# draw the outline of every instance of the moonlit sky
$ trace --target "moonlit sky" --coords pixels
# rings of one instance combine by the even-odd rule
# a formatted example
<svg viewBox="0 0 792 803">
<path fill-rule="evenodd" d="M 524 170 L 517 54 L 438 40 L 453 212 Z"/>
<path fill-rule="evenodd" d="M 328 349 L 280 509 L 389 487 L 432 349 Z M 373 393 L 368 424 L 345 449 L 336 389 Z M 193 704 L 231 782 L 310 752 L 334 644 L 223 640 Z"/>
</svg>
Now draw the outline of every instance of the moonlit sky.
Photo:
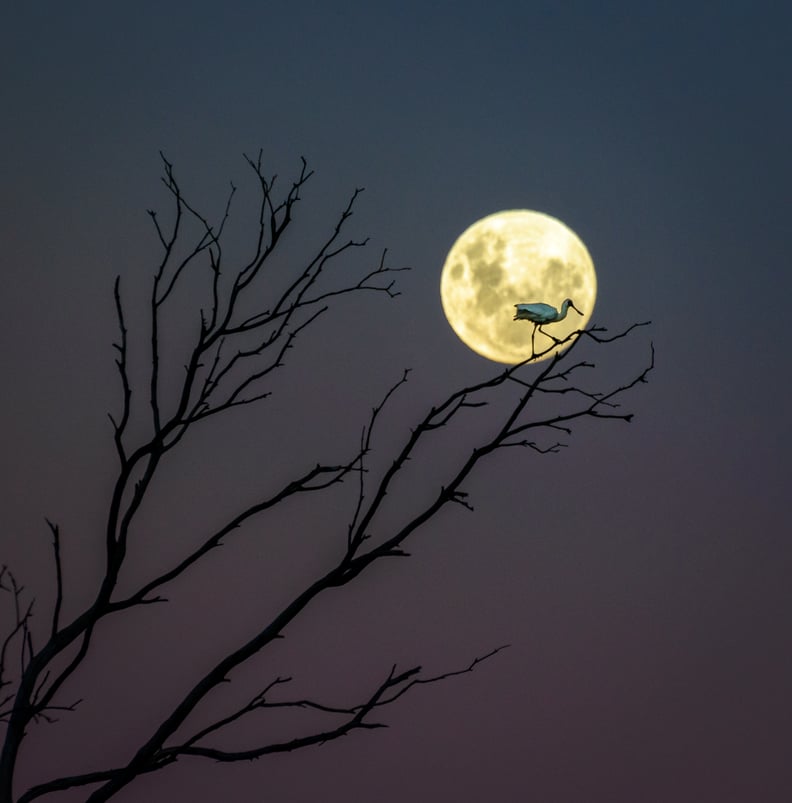
<svg viewBox="0 0 792 803">
<path fill-rule="evenodd" d="M 186 760 L 127 788 L 118 801 L 472 801 L 564 803 L 785 803 L 792 798 L 792 641 L 789 358 L 792 21 L 787 3 L 447 2 L 138 3 L 12 3 L 0 11 L 0 192 L 3 529 L 0 556 L 36 596 L 42 632 L 52 600 L 53 571 L 44 515 L 61 523 L 69 616 L 94 594 L 104 511 L 116 466 L 107 412 L 118 409 L 112 281 L 121 273 L 130 325 L 143 338 L 144 301 L 158 252 L 146 209 L 167 210 L 157 151 L 165 151 L 190 198 L 210 215 L 220 214 L 229 181 L 253 191 L 242 154 L 263 151 L 268 172 L 293 178 L 303 154 L 317 173 L 305 190 L 290 249 L 319 241 L 356 186 L 365 186 L 349 233 L 371 237 L 370 259 L 387 246 L 392 263 L 414 268 L 399 276 L 400 298 L 349 298 L 293 352 L 271 400 L 197 436 L 164 470 L 136 541 L 130 574 L 168 563 L 188 539 L 300 466 L 331 458 L 356 439 L 371 407 L 406 366 L 414 369 L 379 441 L 383 463 L 422 410 L 459 384 L 484 379 L 498 368 L 462 346 L 442 317 L 437 284 L 445 255 L 459 234 L 479 217 L 507 208 L 538 209 L 563 220 L 583 239 L 597 266 L 599 291 L 594 321 L 614 329 L 651 318 L 628 346 L 596 355 L 603 382 L 640 372 L 655 341 L 657 369 L 627 400 L 634 422 L 583 422 L 558 456 L 507 450 L 466 485 L 477 511 L 447 510 L 411 544 L 412 559 L 384 564 L 310 609 L 270 656 L 241 673 L 205 710 L 223 713 L 280 674 L 293 676 L 293 695 L 349 704 L 378 683 L 394 663 L 442 673 L 504 642 L 513 645 L 469 675 L 416 691 L 382 713 L 390 729 L 352 734 L 324 747 L 234 767 Z M 99 632 L 83 677 L 64 690 L 64 702 L 85 696 L 81 709 L 31 736 L 20 776 L 30 782 L 122 763 L 168 709 L 167 702 L 321 568 L 343 531 L 350 500 L 340 490 L 318 506 L 297 501 L 218 552 L 215 564 L 171 590 L 169 607 L 132 613 Z M 428 465 L 449 465 L 468 433 L 460 430 L 425 452 Z M 420 481 L 405 485 L 405 507 L 428 493 Z M 251 744 L 253 728 L 240 730 L 237 746 Z"/>
</svg>

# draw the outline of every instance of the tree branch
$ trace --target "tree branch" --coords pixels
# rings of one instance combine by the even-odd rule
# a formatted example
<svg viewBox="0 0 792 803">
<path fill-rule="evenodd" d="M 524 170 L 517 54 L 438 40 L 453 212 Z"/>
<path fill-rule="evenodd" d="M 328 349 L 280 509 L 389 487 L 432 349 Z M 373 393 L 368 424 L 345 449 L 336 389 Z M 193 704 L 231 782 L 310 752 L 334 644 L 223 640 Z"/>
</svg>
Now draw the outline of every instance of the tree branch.
<svg viewBox="0 0 792 803">
<path fill-rule="evenodd" d="M 238 667 L 270 645 L 323 592 L 346 585 L 378 559 L 407 556 L 406 542 L 448 503 L 474 510 L 464 484 L 484 458 L 500 449 L 521 446 L 543 455 L 560 451 L 564 442 L 539 443 L 526 437 L 530 429 L 569 434 L 572 422 L 585 418 L 631 420 L 632 413 L 619 410 L 621 396 L 646 379 L 654 364 L 654 348 L 648 367 L 631 380 L 602 391 L 574 383 L 594 362 L 569 360 L 582 341 L 597 347 L 625 337 L 642 323 L 610 336 L 602 326 L 579 330 L 519 364 L 457 390 L 422 415 L 390 462 L 374 472 L 369 457 L 390 399 L 407 380 L 407 370 L 374 407 L 350 458 L 316 464 L 271 494 L 258 496 L 163 572 L 144 575 L 132 593 L 117 599 L 117 584 L 134 538 L 133 524 L 163 461 L 197 422 L 266 398 L 271 392 L 268 382 L 304 330 L 316 323 L 336 297 L 368 290 L 396 297 L 392 275 L 408 268 L 387 266 L 385 249 L 376 265 L 345 279 L 324 281 L 344 256 L 366 245 L 367 239 L 346 238 L 344 231 L 361 191 L 357 188 L 305 266 L 275 290 L 267 309 L 252 286 L 289 227 L 302 189 L 312 174 L 303 158 L 299 176 L 279 200 L 274 194 L 275 179 L 264 176 L 260 152 L 257 160 L 245 157 L 257 177 L 260 195 L 252 255 L 220 282 L 226 268 L 223 238 L 236 190 L 233 183 L 217 226 L 186 199 L 164 154 L 164 183 L 173 206 L 172 224 L 163 228 L 154 211 L 149 211 L 161 252 L 148 300 L 150 373 L 142 380 L 148 391 L 134 396 L 128 361 L 129 343 L 118 277 L 113 292 L 119 330 L 115 362 L 121 382 L 122 408 L 117 420 L 110 414 L 119 466 L 108 508 L 105 530 L 105 568 L 92 602 L 70 622 L 62 622 L 63 588 L 59 526 L 46 520 L 52 534 L 55 565 L 55 602 L 46 642 L 37 650 L 31 627 L 34 599 L 23 605 L 23 590 L 7 567 L 0 568 L 0 589 L 12 595 L 14 621 L 0 647 L 0 718 L 9 722 L 0 760 L 0 801 L 11 801 L 13 772 L 19 749 L 32 721 L 53 721 L 53 713 L 76 707 L 57 698 L 63 685 L 83 665 L 99 621 L 119 611 L 165 601 L 157 592 L 184 575 L 238 529 L 292 496 L 324 490 L 357 473 L 351 513 L 334 561 L 276 614 L 194 679 L 123 767 L 64 777 L 28 789 L 16 803 L 66 789 L 99 784 L 88 800 L 105 801 L 141 774 L 155 771 L 188 754 L 223 761 L 248 760 L 336 739 L 352 730 L 385 727 L 369 718 L 376 709 L 391 704 L 418 684 L 432 683 L 467 672 L 502 648 L 475 659 L 468 667 L 435 676 L 423 676 L 419 665 L 398 673 L 396 667 L 360 702 L 350 706 L 330 705 L 310 699 L 269 699 L 289 678 L 278 677 L 246 705 L 194 733 L 187 741 L 168 744 L 194 714 L 196 707 Z M 420 446 L 444 430 L 479 420 L 493 398 L 509 405 L 483 437 L 468 436 L 471 447 L 443 477 L 429 503 L 407 497 L 395 524 L 380 515 L 386 498 Z M 225 751 L 202 743 L 256 711 L 275 708 L 302 709 L 343 720 L 296 738 L 257 745 L 242 751 Z M 184 373 L 172 391 L 164 380 L 161 358 L 169 331 L 165 314 L 194 264 L 208 264 L 204 305 L 198 305 L 189 347 L 184 348 Z M 528 415 L 531 404 L 538 396 L 564 397 L 563 411 Z M 141 405 L 146 430 L 134 439 L 128 427 Z"/>
<path fill-rule="evenodd" d="M 175 756 L 197 756 L 224 762 L 247 761 L 256 759 L 269 754 L 292 751 L 301 748 L 334 740 L 356 729 L 372 729 L 388 727 L 382 723 L 367 721 L 366 717 L 376 709 L 393 703 L 415 686 L 435 683 L 473 671 L 476 666 L 490 658 L 508 646 L 504 645 L 472 660 L 467 667 L 428 677 L 420 677 L 421 667 L 416 666 L 398 673 L 394 664 L 387 676 L 364 702 L 350 706 L 327 705 L 308 699 L 285 701 L 269 701 L 266 694 L 276 686 L 289 682 L 292 678 L 277 678 L 247 704 L 229 716 L 201 730 L 182 744 L 163 748 L 158 755 L 168 758 Z M 347 719 L 336 727 L 281 742 L 276 742 L 241 751 L 227 751 L 209 747 L 198 746 L 197 742 L 237 721 L 246 715 L 259 709 L 291 708 L 308 709 L 327 714 L 347 715 Z"/>
<path fill-rule="evenodd" d="M 121 336 L 120 343 L 113 343 L 114 348 L 120 353 L 115 362 L 118 369 L 122 385 L 123 401 L 122 414 L 119 422 L 115 421 L 112 414 L 108 414 L 114 429 L 114 440 L 119 458 L 122 465 L 126 462 L 126 455 L 123 443 L 124 432 L 129 419 L 131 404 L 131 389 L 127 369 L 127 330 L 125 324 L 120 293 L 120 276 L 117 276 L 114 283 L 114 298 L 119 328 Z"/>
<path fill-rule="evenodd" d="M 47 524 L 51 531 L 53 536 L 53 548 L 56 573 L 56 600 L 54 605 L 52 626 L 51 631 L 51 637 L 55 636 L 59 627 L 59 617 L 63 599 L 63 594 L 62 571 L 60 555 L 60 547 L 59 526 L 46 519 Z"/>
</svg>

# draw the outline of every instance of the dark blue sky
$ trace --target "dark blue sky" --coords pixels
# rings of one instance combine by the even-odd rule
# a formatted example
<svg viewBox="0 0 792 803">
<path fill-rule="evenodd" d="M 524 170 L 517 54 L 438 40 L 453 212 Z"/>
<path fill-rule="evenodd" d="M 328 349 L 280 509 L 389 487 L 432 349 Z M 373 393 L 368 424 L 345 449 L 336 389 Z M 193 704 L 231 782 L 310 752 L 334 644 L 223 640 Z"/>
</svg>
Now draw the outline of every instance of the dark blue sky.
<svg viewBox="0 0 792 803">
<path fill-rule="evenodd" d="M 323 748 L 240 767 L 186 762 L 131 787 L 119 801 L 286 801 L 516 801 L 611 803 L 782 803 L 792 798 L 789 752 L 792 721 L 789 474 L 789 358 L 784 318 L 790 303 L 789 199 L 792 129 L 791 13 L 783 3 L 251 3 L 223 3 L 138 3 L 122 12 L 105 3 L 17 4 L 0 12 L 2 322 L 3 550 L 45 611 L 51 583 L 45 514 L 63 526 L 69 611 L 91 599 L 105 500 L 115 466 L 106 412 L 117 407 L 112 280 L 120 272 L 131 305 L 143 301 L 157 252 L 145 209 L 165 207 L 157 151 L 165 151 L 187 191 L 210 215 L 220 213 L 229 179 L 251 189 L 242 154 L 262 150 L 269 172 L 291 178 L 303 154 L 315 170 L 294 229 L 314 243 L 356 186 L 365 186 L 352 228 L 413 272 L 398 277 L 403 295 L 391 304 L 376 297 L 342 305 L 336 319 L 296 353 L 279 396 L 213 440 L 209 433 L 168 470 L 135 559 L 138 567 L 167 560 L 188 526 L 246 500 L 277 467 L 356 439 L 369 408 L 404 367 L 414 367 L 409 393 L 388 426 L 386 443 L 396 443 L 421 409 L 457 384 L 487 377 L 494 367 L 465 348 L 444 323 L 438 297 L 439 270 L 452 241 L 477 218 L 505 208 L 535 208 L 562 219 L 583 238 L 598 268 L 599 294 L 594 320 L 613 329 L 652 318 L 651 332 L 601 358 L 603 379 L 640 369 L 653 339 L 658 368 L 629 401 L 635 422 L 580 425 L 560 455 L 498 455 L 469 486 L 477 512 L 448 511 L 422 535 L 411 561 L 386 565 L 309 613 L 275 656 L 256 666 L 263 675 L 291 674 L 310 691 L 318 667 L 339 695 L 377 679 L 395 662 L 445 671 L 502 642 L 514 646 L 471 675 L 414 694 L 389 711 L 390 730 L 356 734 Z M 167 702 L 222 647 L 251 632 L 263 597 L 271 605 L 321 566 L 323 544 L 343 528 L 344 499 L 332 497 L 329 509 L 295 509 L 296 524 L 277 518 L 271 545 L 251 532 L 174 601 L 162 627 L 137 614 L 97 646 L 82 693 L 103 677 L 118 707 L 92 702 L 30 743 L 46 773 L 81 771 L 121 761 Z M 239 678 L 242 699 L 263 677 L 250 671 Z M 185 645 L 184 631 L 206 633 L 198 645 Z M 435 458 L 455 455 L 450 439 Z"/>
</svg>

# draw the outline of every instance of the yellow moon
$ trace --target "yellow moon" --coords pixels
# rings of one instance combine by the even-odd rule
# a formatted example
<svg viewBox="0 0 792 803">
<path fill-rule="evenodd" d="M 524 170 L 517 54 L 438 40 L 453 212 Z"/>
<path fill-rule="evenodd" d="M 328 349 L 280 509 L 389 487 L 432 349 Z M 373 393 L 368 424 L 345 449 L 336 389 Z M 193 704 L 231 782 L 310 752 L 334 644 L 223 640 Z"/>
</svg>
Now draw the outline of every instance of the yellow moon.
<svg viewBox="0 0 792 803">
<path fill-rule="evenodd" d="M 557 219 L 539 212 L 526 210 L 510 210 L 489 215 L 470 226 L 455 242 L 446 259 L 441 276 L 441 301 L 446 318 L 460 339 L 475 352 L 495 362 L 515 364 L 531 357 L 531 339 L 534 323 L 524 320 L 514 320 L 515 304 L 543 302 L 559 309 L 566 298 L 570 298 L 582 313 L 582 317 L 570 307 L 566 318 L 561 321 L 544 325 L 548 333 L 559 339 L 586 325 L 592 314 L 596 298 L 597 283 L 593 262 L 586 247 L 573 231 Z M 545 352 L 554 342 L 538 330 L 535 336 L 536 353 Z M 554 347 L 539 359 L 547 359 L 560 349 Z"/>
</svg>

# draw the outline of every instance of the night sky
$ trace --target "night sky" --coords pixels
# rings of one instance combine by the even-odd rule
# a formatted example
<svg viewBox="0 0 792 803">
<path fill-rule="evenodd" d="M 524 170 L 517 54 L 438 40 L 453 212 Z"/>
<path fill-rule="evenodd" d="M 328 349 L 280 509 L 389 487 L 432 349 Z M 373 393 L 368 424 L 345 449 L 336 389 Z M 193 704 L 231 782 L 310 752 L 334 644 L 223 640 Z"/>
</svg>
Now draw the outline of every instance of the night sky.
<svg viewBox="0 0 792 803">
<path fill-rule="evenodd" d="M 790 307 L 790 187 L 792 183 L 792 13 L 784 2 L 579 2 L 155 3 L 7 3 L 0 15 L 0 151 L 2 526 L 0 555 L 35 597 L 42 637 L 49 621 L 54 573 L 45 516 L 61 524 L 68 619 L 93 599 L 102 557 L 102 528 L 117 463 L 107 414 L 121 405 L 114 356 L 113 279 L 121 274 L 130 331 L 144 354 L 147 295 L 159 252 L 147 209 L 168 210 L 158 152 L 164 151 L 190 200 L 213 218 L 221 214 L 230 180 L 241 189 L 230 241 L 244 254 L 255 185 L 242 154 L 257 154 L 286 187 L 305 157 L 316 173 L 304 190 L 288 247 L 296 259 L 324 237 L 356 187 L 363 187 L 349 233 L 371 238 L 366 257 L 413 268 L 397 275 L 400 297 L 348 296 L 295 347 L 268 400 L 203 429 L 168 461 L 137 531 L 125 580 L 173 561 L 180 548 L 297 469 L 355 446 L 370 409 L 408 366 L 413 370 L 376 443 L 383 466 L 425 408 L 462 384 L 480 381 L 499 369 L 461 344 L 443 319 L 438 290 L 442 261 L 459 233 L 488 213 L 515 208 L 537 209 L 565 221 L 585 242 L 598 269 L 599 295 L 593 321 L 615 331 L 651 319 L 626 342 L 593 353 L 602 385 L 636 376 L 656 349 L 656 371 L 624 400 L 633 422 L 582 421 L 555 456 L 514 449 L 496 454 L 466 486 L 476 513 L 452 505 L 410 543 L 411 559 L 385 562 L 307 610 L 274 649 L 209 700 L 201 714 L 219 716 L 279 675 L 293 676 L 291 695 L 350 705 L 382 680 L 393 664 L 449 671 L 503 643 L 511 646 L 469 674 L 414 691 L 379 714 L 389 729 L 356 732 L 325 746 L 236 766 L 186 759 L 125 789 L 118 801 L 477 801 L 556 803 L 784 803 L 792 799 L 792 591 L 792 520 L 788 512 L 791 388 L 785 319 Z M 86 697 L 79 710 L 31 733 L 18 786 L 122 763 L 168 710 L 168 702 L 337 555 L 353 497 L 341 488 L 303 503 L 300 499 L 242 531 L 192 578 L 169 589 L 170 604 L 125 614 L 99 630 L 83 674 L 63 690 L 64 702 Z M 469 447 L 474 428 L 449 431 L 427 446 L 388 514 L 394 518 L 429 495 L 442 470 Z M 228 745 L 246 747 L 258 731 L 246 725 Z M 44 800 L 84 801 L 85 791 Z M 197 284 L 183 301 L 200 303 Z M 495 410 L 476 419 L 484 431 Z"/>
</svg>

